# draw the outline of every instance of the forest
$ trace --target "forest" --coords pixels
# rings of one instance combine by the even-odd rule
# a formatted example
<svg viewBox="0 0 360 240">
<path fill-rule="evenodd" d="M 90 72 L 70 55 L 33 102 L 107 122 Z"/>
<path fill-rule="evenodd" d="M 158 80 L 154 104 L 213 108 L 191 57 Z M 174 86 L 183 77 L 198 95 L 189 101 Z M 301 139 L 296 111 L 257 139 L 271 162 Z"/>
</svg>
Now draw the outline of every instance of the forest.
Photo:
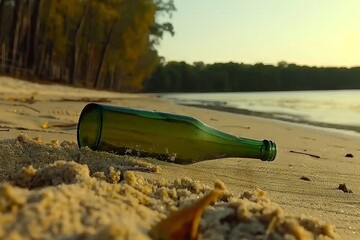
<svg viewBox="0 0 360 240">
<path fill-rule="evenodd" d="M 253 65 L 249 64 L 229 62 L 230 63 L 222 63 L 206 64 L 202 62 L 196 62 L 192 64 L 188 64 L 185 62 L 169 62 L 160 64 L 151 77 L 144 82 L 144 92 L 236 92 L 259 91 L 282 91 L 305 90 L 326 90 L 349 89 L 360 89 L 360 67 L 347 68 L 343 67 L 320 67 L 300 66 L 282 61 L 275 65 L 267 65 L 259 63 Z"/>
<path fill-rule="evenodd" d="M 235 63 L 210 63 L 196 62 L 192 63 L 167 61 L 158 54 L 157 50 L 165 34 L 175 35 L 175 30 L 170 20 L 176 9 L 173 0 L 0 0 L 0 75 L 12 76 L 33 81 L 45 81 L 82 87 L 127 92 L 205 92 L 260 91 L 309 90 L 345 89 L 360 89 L 360 67 L 347 68 L 343 67 L 319 67 L 301 66 L 283 61 L 276 65 Z"/>
<path fill-rule="evenodd" d="M 142 91 L 143 80 L 149 77 L 160 61 L 156 48 L 165 33 L 174 34 L 173 25 L 167 21 L 175 10 L 173 0 L 1 0 L 0 5 L 0 74 L 7 75 L 33 80 L 43 79 L 47 81 L 91 88 L 109 89 L 115 91 Z M 159 16 L 166 21 L 159 22 Z"/>
</svg>

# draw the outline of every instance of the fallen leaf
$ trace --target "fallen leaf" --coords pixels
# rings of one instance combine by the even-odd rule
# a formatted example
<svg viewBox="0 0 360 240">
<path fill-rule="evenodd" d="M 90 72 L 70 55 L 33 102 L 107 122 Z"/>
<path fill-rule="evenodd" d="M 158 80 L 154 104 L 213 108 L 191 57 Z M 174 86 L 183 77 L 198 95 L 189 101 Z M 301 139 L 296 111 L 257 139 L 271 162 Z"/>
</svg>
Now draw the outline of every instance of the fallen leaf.
<svg viewBox="0 0 360 240">
<path fill-rule="evenodd" d="M 222 192 L 221 190 L 215 189 L 192 205 L 181 209 L 171 214 L 165 219 L 161 221 L 150 230 L 150 234 L 154 239 L 163 240 L 194 240 L 198 239 L 198 229 L 201 218 L 205 208 L 210 204 L 218 199 Z"/>
<path fill-rule="evenodd" d="M 49 126 L 48 121 L 44 121 L 46 122 L 43 122 L 41 126 L 43 129 L 47 129 Z"/>
<path fill-rule="evenodd" d="M 311 181 L 310 178 L 306 177 L 307 176 L 303 176 L 299 178 L 302 180 L 307 181 Z"/>
</svg>

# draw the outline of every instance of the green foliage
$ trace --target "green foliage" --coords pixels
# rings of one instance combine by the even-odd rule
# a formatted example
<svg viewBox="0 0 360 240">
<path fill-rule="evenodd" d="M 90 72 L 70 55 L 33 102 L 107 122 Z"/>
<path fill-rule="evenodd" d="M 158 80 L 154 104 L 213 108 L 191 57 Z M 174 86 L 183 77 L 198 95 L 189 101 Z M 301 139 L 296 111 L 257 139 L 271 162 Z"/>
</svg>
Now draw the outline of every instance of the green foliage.
<svg viewBox="0 0 360 240">
<path fill-rule="evenodd" d="M 37 57 L 35 63 L 24 64 L 31 69 L 36 76 L 56 81 L 60 81 L 82 86 L 128 91 L 140 91 L 143 86 L 143 80 L 149 77 L 161 59 L 155 49 L 155 45 L 159 43 L 164 33 L 168 32 L 173 35 L 175 30 L 170 22 L 161 23 L 156 20 L 159 15 L 170 17 L 175 8 L 172 0 L 35 0 L 31 1 L 17 0 L 17 8 L 11 5 L 6 7 L 16 14 L 10 16 L 19 16 L 19 21 L 12 24 L 13 36 L 5 41 L 6 46 L 14 46 L 10 44 L 22 36 L 20 32 L 25 33 L 20 41 L 22 45 L 15 46 L 20 54 L 15 56 L 13 61 L 27 62 L 29 51 L 35 53 Z M 38 29 L 34 27 L 38 22 L 39 30 L 34 44 L 27 44 L 32 29 Z M 37 23 L 34 19 L 27 25 L 21 23 L 31 18 L 37 11 L 40 17 Z M 15 13 L 15 9 L 29 9 L 20 11 Z M 7 47 L 6 52 L 11 53 L 11 49 Z M 20 31 L 14 28 L 20 25 Z M 0 29 L 6 29 L 3 25 Z"/>
<path fill-rule="evenodd" d="M 226 63 L 205 64 L 201 62 L 196 62 L 191 65 L 184 62 L 169 62 L 158 67 L 151 78 L 147 79 L 145 86 L 145 91 L 150 92 L 220 92 L 269 91 L 306 90 L 324 90 L 347 89 L 360 89 L 360 67 L 346 68 L 333 68 L 300 66 L 282 61 L 276 66 L 259 63 L 254 65 L 242 64 L 230 62 Z"/>
<path fill-rule="evenodd" d="M 159 44 L 165 33 L 169 33 L 172 37 L 175 33 L 173 25 L 169 22 L 164 22 L 160 23 L 159 21 L 155 21 L 151 28 L 151 43 L 153 46 Z M 168 1 L 160 0 L 153 0 L 154 5 L 155 3 L 156 9 L 156 17 L 172 17 L 172 13 L 177 10 L 176 9 L 173 0 L 166 0 Z"/>
</svg>

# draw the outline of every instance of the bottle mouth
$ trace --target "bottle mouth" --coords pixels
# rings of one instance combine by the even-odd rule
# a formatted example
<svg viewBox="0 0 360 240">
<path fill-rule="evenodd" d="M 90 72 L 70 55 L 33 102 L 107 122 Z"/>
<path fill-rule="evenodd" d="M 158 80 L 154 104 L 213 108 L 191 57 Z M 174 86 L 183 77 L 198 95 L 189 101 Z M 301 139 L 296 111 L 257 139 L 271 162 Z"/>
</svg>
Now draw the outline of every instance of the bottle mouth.
<svg viewBox="0 0 360 240">
<path fill-rule="evenodd" d="M 102 125 L 102 110 L 100 105 L 94 103 L 90 103 L 85 106 L 82 111 L 79 118 L 77 129 L 77 140 L 79 148 L 87 146 L 93 150 L 97 150 L 99 143 L 101 135 Z"/>
<path fill-rule="evenodd" d="M 270 140 L 263 140 L 264 147 L 263 148 L 263 153 L 264 153 L 261 159 L 263 161 L 273 161 L 275 159 L 277 152 L 277 148 L 276 143 Z"/>
</svg>

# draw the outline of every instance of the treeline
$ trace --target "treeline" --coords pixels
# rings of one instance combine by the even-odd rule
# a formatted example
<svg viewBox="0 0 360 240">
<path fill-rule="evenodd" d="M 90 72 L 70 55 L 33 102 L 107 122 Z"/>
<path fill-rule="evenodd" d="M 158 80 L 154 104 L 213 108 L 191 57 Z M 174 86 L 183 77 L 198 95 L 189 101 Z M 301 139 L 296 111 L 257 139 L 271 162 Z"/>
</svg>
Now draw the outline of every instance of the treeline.
<svg viewBox="0 0 360 240">
<path fill-rule="evenodd" d="M 160 42 L 164 33 L 174 34 L 173 27 L 170 22 L 158 22 L 157 18 L 160 14 L 163 20 L 170 16 L 175 8 L 172 0 L 0 0 L 0 73 L 28 78 L 39 78 L 73 85 L 124 91 L 138 91 L 142 89 L 144 79 L 149 77 L 159 62 L 159 57 L 154 47 Z"/>
<path fill-rule="evenodd" d="M 280 91 L 303 90 L 325 90 L 348 89 L 360 89 L 360 67 L 346 68 L 301 66 L 287 63 L 283 61 L 276 66 L 272 65 L 265 65 L 260 63 L 254 65 L 234 63 L 233 62 L 225 63 L 205 64 L 201 62 L 196 62 L 191 65 L 184 62 L 170 62 L 159 65 L 153 75 L 145 82 L 144 91 L 149 92 L 230 92 L 253 91 Z"/>
</svg>

